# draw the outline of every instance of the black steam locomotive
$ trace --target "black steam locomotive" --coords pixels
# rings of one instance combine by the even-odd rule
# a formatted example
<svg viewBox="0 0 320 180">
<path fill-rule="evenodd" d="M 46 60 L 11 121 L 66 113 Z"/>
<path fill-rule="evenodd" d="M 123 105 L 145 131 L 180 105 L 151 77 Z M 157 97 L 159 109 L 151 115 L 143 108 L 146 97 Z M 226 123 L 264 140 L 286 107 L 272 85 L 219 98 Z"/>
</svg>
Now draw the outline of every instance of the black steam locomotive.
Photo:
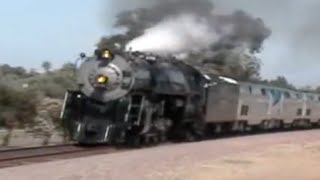
<svg viewBox="0 0 320 180">
<path fill-rule="evenodd" d="M 138 52 L 131 52 L 121 56 L 117 54 L 113 54 L 110 50 L 96 50 L 93 57 L 89 57 L 81 56 L 82 64 L 77 70 L 77 82 L 79 89 L 66 92 L 65 101 L 62 113 L 63 124 L 69 133 L 71 139 L 81 144 L 127 144 L 136 145 L 152 143 L 158 143 L 169 140 L 185 140 L 192 141 L 200 139 L 204 136 L 205 128 L 205 121 L 203 116 L 206 112 L 206 92 L 204 87 L 208 84 L 210 78 L 193 67 L 173 57 L 161 57 Z"/>
</svg>

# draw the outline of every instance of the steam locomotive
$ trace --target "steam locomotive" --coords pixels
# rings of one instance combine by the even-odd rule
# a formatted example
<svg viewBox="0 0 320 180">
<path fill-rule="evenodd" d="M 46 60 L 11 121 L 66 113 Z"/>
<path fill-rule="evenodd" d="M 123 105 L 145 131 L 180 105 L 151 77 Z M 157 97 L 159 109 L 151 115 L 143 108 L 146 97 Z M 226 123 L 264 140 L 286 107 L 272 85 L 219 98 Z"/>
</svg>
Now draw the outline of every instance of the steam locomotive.
<svg viewBox="0 0 320 180">
<path fill-rule="evenodd" d="M 129 53 L 126 57 L 114 54 L 109 50 L 96 50 L 94 57 L 86 57 L 82 56 L 83 61 L 77 72 L 77 83 L 80 90 L 74 91 L 69 91 L 66 93 L 62 116 L 64 126 L 68 131 L 72 139 L 82 144 L 106 143 L 115 144 L 123 143 L 136 144 L 165 141 L 169 138 L 183 137 L 194 138 L 200 138 L 203 134 L 204 122 L 203 115 L 205 112 L 205 94 L 204 87 L 208 81 L 207 77 L 193 67 L 173 58 L 163 58 L 158 56 L 135 52 Z"/>
<path fill-rule="evenodd" d="M 320 95 L 246 82 L 239 82 L 229 78 L 203 72 L 199 69 L 173 57 L 163 57 L 137 52 L 131 52 L 124 55 L 115 54 L 107 49 L 103 50 L 96 50 L 93 57 L 81 56 L 81 65 L 77 70 L 77 80 L 78 90 L 67 90 L 61 116 L 64 127 L 72 139 L 80 144 L 127 144 L 138 146 L 142 144 L 159 143 L 169 140 L 195 141 L 204 138 L 207 134 L 225 132 L 242 132 L 249 131 L 255 128 L 266 130 L 286 128 L 308 128 L 314 125 L 320 125 Z"/>
</svg>

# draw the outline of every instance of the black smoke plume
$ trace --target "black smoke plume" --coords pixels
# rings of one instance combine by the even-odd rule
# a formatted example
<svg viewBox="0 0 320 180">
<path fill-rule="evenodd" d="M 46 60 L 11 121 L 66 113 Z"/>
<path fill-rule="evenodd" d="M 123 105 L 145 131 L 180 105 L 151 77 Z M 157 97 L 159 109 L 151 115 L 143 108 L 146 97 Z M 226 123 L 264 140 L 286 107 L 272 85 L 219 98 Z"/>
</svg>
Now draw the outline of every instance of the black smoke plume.
<svg viewBox="0 0 320 180">
<path fill-rule="evenodd" d="M 136 1 L 140 7 L 130 10 L 123 11 L 116 16 L 115 28 L 125 28 L 126 32 L 124 33 L 102 38 L 98 44 L 98 48 L 108 47 L 120 53 L 122 53 L 129 49 L 160 54 L 171 54 L 183 59 L 188 62 L 212 72 L 216 72 L 231 76 L 238 79 L 247 79 L 259 75 L 260 67 L 260 61 L 253 55 L 260 51 L 264 40 L 270 36 L 271 32 L 265 25 L 261 19 L 252 17 L 243 11 L 237 11 L 231 14 L 220 14 L 215 11 L 214 4 L 209 0 L 163 0 L 145 1 Z"/>
</svg>

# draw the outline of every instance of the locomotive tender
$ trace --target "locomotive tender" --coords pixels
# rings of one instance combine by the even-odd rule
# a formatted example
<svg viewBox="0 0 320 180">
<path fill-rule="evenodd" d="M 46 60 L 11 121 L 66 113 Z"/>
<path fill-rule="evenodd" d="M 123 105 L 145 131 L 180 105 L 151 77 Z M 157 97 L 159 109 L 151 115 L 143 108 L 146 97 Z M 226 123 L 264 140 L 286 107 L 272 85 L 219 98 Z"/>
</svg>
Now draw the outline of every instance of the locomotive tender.
<svg viewBox="0 0 320 180">
<path fill-rule="evenodd" d="M 77 72 L 77 82 L 79 90 L 67 91 L 61 116 L 64 126 L 69 133 L 71 139 L 81 144 L 129 144 L 134 145 L 164 142 L 162 141 L 180 139 L 189 141 L 200 140 L 209 133 L 215 133 L 232 131 L 237 132 L 249 131 L 253 128 L 264 129 L 279 129 L 285 127 L 307 127 L 320 124 L 320 98 L 318 94 L 307 93 L 247 82 L 238 82 L 232 79 L 212 74 L 207 74 L 196 68 L 172 57 L 162 57 L 136 52 L 131 52 L 122 56 L 106 50 L 96 50 L 94 57 L 81 56 L 83 61 Z"/>
</svg>

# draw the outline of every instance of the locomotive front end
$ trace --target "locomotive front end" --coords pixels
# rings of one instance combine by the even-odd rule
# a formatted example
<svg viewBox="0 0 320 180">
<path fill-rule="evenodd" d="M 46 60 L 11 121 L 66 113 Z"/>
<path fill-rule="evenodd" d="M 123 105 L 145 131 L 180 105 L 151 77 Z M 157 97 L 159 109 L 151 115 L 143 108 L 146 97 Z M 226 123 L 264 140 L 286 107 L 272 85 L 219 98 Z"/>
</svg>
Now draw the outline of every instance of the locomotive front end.
<svg viewBox="0 0 320 180">
<path fill-rule="evenodd" d="M 81 91 L 87 96 L 97 100 L 98 101 L 107 102 L 115 100 L 120 98 L 127 94 L 131 89 L 133 85 L 134 81 L 132 69 L 128 61 L 122 57 L 117 55 L 113 55 L 109 50 L 97 50 L 94 57 L 86 59 L 81 65 L 78 71 L 78 78 L 77 82 Z"/>
<path fill-rule="evenodd" d="M 68 91 L 65 98 L 65 102 L 62 114 L 64 125 L 72 140 L 76 141 L 83 144 L 111 143 L 120 136 L 121 129 L 125 128 L 123 121 L 126 110 L 127 104 L 125 97 L 131 90 L 134 82 L 133 71 L 128 61 L 122 57 L 114 54 L 108 50 L 97 50 L 93 57 L 83 58 L 83 61 L 77 71 L 77 80 L 78 90 L 74 91 Z"/>
</svg>

